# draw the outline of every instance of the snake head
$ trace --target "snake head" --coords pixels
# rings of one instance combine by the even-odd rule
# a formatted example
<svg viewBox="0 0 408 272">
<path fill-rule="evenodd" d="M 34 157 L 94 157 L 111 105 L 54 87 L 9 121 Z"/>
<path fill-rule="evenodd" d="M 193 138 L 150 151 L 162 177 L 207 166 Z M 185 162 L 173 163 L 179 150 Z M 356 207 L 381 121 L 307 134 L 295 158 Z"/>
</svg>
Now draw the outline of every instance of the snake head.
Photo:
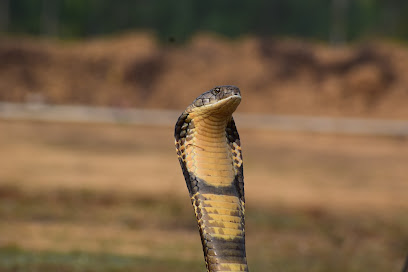
<svg viewBox="0 0 408 272">
<path fill-rule="evenodd" d="M 235 111 L 241 100 L 241 94 L 239 88 L 235 86 L 225 85 L 227 86 L 218 86 L 202 94 L 196 98 L 193 102 L 187 109 L 188 112 L 195 112 L 203 114 L 207 113 L 213 115 L 215 114 L 230 115 Z"/>
</svg>

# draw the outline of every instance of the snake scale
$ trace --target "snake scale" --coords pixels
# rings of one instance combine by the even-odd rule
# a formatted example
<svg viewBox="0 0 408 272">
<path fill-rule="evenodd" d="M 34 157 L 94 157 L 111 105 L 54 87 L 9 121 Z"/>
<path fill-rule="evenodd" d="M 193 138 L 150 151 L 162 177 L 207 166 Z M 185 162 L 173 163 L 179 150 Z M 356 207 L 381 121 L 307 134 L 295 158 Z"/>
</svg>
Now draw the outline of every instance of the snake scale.
<svg viewBox="0 0 408 272">
<path fill-rule="evenodd" d="M 175 127 L 175 141 L 177 153 L 198 223 L 207 270 L 211 272 L 216 271 L 249 271 L 246 259 L 245 238 L 245 205 L 243 171 L 243 164 L 240 140 L 232 114 L 240 103 L 241 97 L 239 88 L 232 86 L 218 86 L 200 95 L 179 117 Z"/>
</svg>

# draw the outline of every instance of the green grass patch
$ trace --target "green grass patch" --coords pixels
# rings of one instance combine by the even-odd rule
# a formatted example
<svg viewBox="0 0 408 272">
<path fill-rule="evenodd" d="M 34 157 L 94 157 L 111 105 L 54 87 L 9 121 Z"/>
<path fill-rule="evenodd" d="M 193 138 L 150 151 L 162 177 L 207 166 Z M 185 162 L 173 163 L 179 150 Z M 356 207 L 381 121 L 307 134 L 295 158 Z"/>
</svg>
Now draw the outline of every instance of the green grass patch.
<svg viewBox="0 0 408 272">
<path fill-rule="evenodd" d="M 73 272 L 97 272 L 144 271 L 197 271 L 197 267 L 203 266 L 203 264 L 171 259 L 155 259 L 151 257 L 127 256 L 105 253 L 101 254 L 75 251 L 66 253 L 47 251 L 35 251 L 25 250 L 15 246 L 5 246 L 0 248 L 0 271 L 9 272 L 7 271 L 20 272 L 46 272 L 57 271 L 62 272 L 66 271 Z"/>
</svg>

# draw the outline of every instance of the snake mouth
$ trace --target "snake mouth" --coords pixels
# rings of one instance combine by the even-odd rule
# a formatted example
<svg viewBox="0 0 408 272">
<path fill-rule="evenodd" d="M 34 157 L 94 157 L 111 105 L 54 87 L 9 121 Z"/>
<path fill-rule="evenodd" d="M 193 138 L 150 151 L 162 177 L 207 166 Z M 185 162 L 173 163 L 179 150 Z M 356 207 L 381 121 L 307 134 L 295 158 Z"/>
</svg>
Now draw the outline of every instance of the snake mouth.
<svg viewBox="0 0 408 272">
<path fill-rule="evenodd" d="M 194 107 L 192 110 L 198 114 L 200 116 L 230 116 L 236 109 L 240 103 L 241 101 L 241 96 L 238 89 L 238 92 L 234 93 L 230 92 L 227 97 L 222 98 L 217 101 L 199 106 Z"/>
<path fill-rule="evenodd" d="M 227 105 L 233 103 L 240 103 L 241 99 L 242 99 L 240 94 L 238 93 L 236 94 L 231 94 L 231 96 L 229 96 L 218 101 L 212 104 L 206 105 L 201 106 L 203 107 L 221 107 L 225 105 Z"/>
<path fill-rule="evenodd" d="M 224 116 L 227 115 L 232 115 L 232 114 L 236 109 L 240 103 L 241 101 L 241 97 L 239 94 L 235 94 L 214 103 L 213 104 L 205 105 L 196 108 L 201 114 L 217 116 L 218 115 Z"/>
</svg>

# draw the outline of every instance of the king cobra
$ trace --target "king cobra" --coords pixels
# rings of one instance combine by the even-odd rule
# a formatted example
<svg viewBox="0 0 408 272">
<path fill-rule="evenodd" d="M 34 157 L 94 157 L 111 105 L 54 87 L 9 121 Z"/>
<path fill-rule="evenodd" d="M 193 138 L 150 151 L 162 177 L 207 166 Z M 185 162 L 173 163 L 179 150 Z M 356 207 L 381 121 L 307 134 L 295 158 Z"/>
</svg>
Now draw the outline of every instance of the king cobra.
<svg viewBox="0 0 408 272">
<path fill-rule="evenodd" d="M 240 139 L 232 115 L 241 101 L 241 96 L 239 88 L 232 86 L 218 86 L 200 95 L 180 116 L 175 126 L 175 141 L 177 153 L 197 220 L 207 269 L 209 272 L 218 271 L 248 271 L 245 244 L 245 222 L 244 217 L 245 207 L 243 171 L 243 165 Z"/>
</svg>

